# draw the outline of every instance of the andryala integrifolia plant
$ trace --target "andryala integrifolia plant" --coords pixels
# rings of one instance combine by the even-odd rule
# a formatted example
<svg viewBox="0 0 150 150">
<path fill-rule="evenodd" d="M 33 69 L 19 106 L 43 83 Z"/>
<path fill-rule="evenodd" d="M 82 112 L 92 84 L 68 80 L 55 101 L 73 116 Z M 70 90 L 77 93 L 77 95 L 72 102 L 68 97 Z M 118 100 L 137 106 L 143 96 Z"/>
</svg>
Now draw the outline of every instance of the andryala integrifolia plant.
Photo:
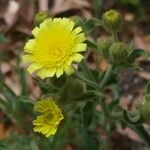
<svg viewBox="0 0 150 150">
<path fill-rule="evenodd" d="M 35 18 L 36 27 L 31 31 L 34 37 L 26 42 L 24 49 L 23 62 L 29 64 L 27 71 L 32 74 L 33 73 L 43 80 L 43 85 L 47 80 L 51 81 L 49 82 L 56 91 L 49 96 L 50 93 L 43 93 L 43 98 L 35 104 L 34 109 L 35 111 L 40 113 L 33 122 L 35 132 L 41 133 L 47 137 L 51 136 L 55 136 L 57 130 L 59 127 L 59 132 L 65 127 L 76 122 L 74 127 L 79 128 L 79 135 L 83 132 L 87 134 L 86 130 L 93 132 L 98 125 L 104 127 L 107 136 L 106 145 L 107 146 L 110 136 L 113 131 L 113 127 L 119 122 L 121 124 L 124 122 L 128 127 L 133 129 L 136 132 L 150 145 L 150 137 L 144 128 L 142 124 L 150 119 L 150 110 L 149 93 L 146 94 L 144 99 L 136 110 L 137 113 L 132 114 L 125 110 L 119 106 L 119 96 L 117 99 L 112 97 L 112 101 L 108 104 L 106 101 L 106 95 L 105 90 L 107 86 L 111 87 L 111 85 L 118 85 L 117 80 L 117 76 L 120 70 L 129 68 L 134 70 L 136 67 L 134 63 L 136 58 L 146 54 L 145 50 L 130 48 L 129 45 L 119 40 L 117 34 L 121 28 L 123 19 L 118 11 L 114 10 L 109 10 L 103 14 L 102 19 L 93 18 L 86 21 L 83 19 L 77 17 L 67 18 L 52 18 L 47 16 L 49 15 L 41 11 Z M 105 72 L 102 73 L 98 70 L 91 69 L 86 63 L 86 58 L 85 58 L 88 47 L 92 49 L 94 54 L 95 53 L 106 59 L 109 65 Z M 103 27 L 108 33 L 109 31 L 111 37 L 107 38 L 98 38 L 97 42 L 91 41 L 87 38 L 92 36 L 93 30 L 98 27 Z M 101 105 L 102 109 L 100 112 L 97 112 L 95 105 Z M 103 119 L 97 120 L 93 119 L 100 113 Z M 63 85 L 61 82 L 57 82 L 57 87 L 54 81 L 61 81 L 59 79 L 64 80 Z M 115 90 L 116 95 L 119 95 L 119 90 Z M 95 149 L 98 149 L 99 145 L 95 144 Z M 115 76 L 116 80 L 112 81 Z"/>
</svg>

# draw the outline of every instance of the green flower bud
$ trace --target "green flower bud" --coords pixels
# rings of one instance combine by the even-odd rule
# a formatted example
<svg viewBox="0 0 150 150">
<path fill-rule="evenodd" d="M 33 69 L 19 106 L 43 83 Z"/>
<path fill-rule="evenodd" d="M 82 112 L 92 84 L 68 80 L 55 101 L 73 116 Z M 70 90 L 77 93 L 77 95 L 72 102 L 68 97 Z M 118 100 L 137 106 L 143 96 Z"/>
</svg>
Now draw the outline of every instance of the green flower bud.
<svg viewBox="0 0 150 150">
<path fill-rule="evenodd" d="M 147 121 L 146 122 L 150 121 L 150 94 L 147 94 L 144 98 L 140 107 L 141 114 L 143 121 Z"/>
<path fill-rule="evenodd" d="M 118 32 L 120 30 L 122 22 L 122 18 L 120 14 L 120 13 L 115 10 L 110 10 L 106 12 L 105 12 L 102 17 L 102 21 L 103 27 L 104 27 L 106 31 L 111 32 Z"/>
<path fill-rule="evenodd" d="M 81 97 L 85 92 L 85 85 L 80 80 L 76 79 L 71 79 L 65 86 L 60 96 L 61 96 L 61 102 L 64 103 L 70 103 L 75 100 Z"/>
<path fill-rule="evenodd" d="M 51 78 L 51 84 L 56 87 L 59 88 L 63 88 L 64 87 L 66 82 L 67 82 L 67 77 L 64 75 L 63 75 L 59 78 L 55 77 Z"/>
<path fill-rule="evenodd" d="M 71 79 L 73 80 L 69 81 L 65 88 L 65 92 L 67 96 L 68 95 L 69 98 L 71 98 L 75 99 L 81 96 L 85 91 L 85 86 L 84 85 L 80 80 L 76 79 Z"/>
<path fill-rule="evenodd" d="M 100 38 L 99 40 L 98 38 L 98 51 L 100 55 L 106 59 L 110 58 L 109 57 L 109 48 L 112 44 L 112 40 L 108 38 L 109 39 L 104 39 Z"/>
<path fill-rule="evenodd" d="M 35 25 L 38 26 L 47 18 L 49 17 L 49 14 L 46 12 L 42 11 L 38 13 L 37 13 L 34 20 Z"/>
<path fill-rule="evenodd" d="M 77 16 L 74 16 L 70 18 L 74 23 L 75 21 L 75 27 L 81 26 L 82 28 L 83 22 L 83 21 L 81 17 Z"/>
<path fill-rule="evenodd" d="M 117 43 L 112 44 L 109 49 L 109 53 L 111 61 L 115 63 L 119 63 L 125 61 L 126 57 L 127 59 L 128 53 L 128 49 L 127 45 L 123 44 L 125 43 L 119 42 L 115 42 Z"/>
</svg>

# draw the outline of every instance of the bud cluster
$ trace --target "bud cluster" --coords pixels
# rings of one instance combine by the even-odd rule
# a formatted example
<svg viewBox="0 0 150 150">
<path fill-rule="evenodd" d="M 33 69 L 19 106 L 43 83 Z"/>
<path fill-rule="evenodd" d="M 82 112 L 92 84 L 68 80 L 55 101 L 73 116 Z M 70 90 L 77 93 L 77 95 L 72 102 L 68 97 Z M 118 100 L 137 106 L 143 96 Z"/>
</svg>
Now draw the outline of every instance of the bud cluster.
<svg viewBox="0 0 150 150">
<path fill-rule="evenodd" d="M 129 52 L 128 48 L 129 49 L 127 45 L 121 42 L 117 42 L 113 43 L 112 40 L 108 39 L 99 39 L 98 42 L 98 51 L 103 58 L 104 56 L 104 58 L 109 60 L 114 63 L 119 63 L 125 61 L 126 57 L 127 58 Z"/>
</svg>

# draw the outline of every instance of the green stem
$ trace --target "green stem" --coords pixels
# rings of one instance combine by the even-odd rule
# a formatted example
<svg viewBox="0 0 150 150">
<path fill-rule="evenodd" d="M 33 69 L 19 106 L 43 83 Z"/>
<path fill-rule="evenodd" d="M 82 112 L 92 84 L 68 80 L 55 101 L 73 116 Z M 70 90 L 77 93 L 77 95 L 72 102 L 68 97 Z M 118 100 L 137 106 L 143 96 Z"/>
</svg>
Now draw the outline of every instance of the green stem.
<svg viewBox="0 0 150 150">
<path fill-rule="evenodd" d="M 0 89 L 1 87 L 3 91 L 4 90 L 6 89 L 7 92 L 11 94 L 10 95 L 13 97 L 11 98 L 18 97 L 16 95 L 4 81 L 1 71 L 0 69 Z M 4 93 L 5 95 L 5 92 Z"/>
<path fill-rule="evenodd" d="M 110 115 L 107 105 L 105 101 L 105 98 L 101 98 L 100 102 L 101 100 L 101 105 L 103 110 L 104 116 L 104 120 L 103 125 L 105 126 L 103 126 L 105 130 L 106 136 L 106 141 L 107 145 L 106 143 L 106 149 L 109 149 L 110 133 L 108 132 L 110 132 L 109 128 L 110 124 L 109 121 Z"/>
<path fill-rule="evenodd" d="M 110 116 L 110 113 L 106 103 L 105 98 L 101 98 L 101 105 L 103 109 L 104 117 L 105 121 L 104 119 L 104 126 L 107 138 L 107 150 L 108 148 L 110 136 L 108 126 L 110 126 L 109 120 Z M 104 77 L 100 85 L 101 90 L 104 90 L 104 88 L 107 84 L 109 79 L 110 79 L 113 67 L 110 63 L 110 65 L 108 67 Z"/>
<path fill-rule="evenodd" d="M 84 60 L 82 66 L 81 64 L 82 69 L 85 73 L 85 74 L 89 76 L 89 78 L 93 81 L 95 81 L 95 79 L 92 74 L 88 67 L 87 66 L 86 62 Z"/>
<path fill-rule="evenodd" d="M 84 123 L 83 110 L 82 109 L 84 108 L 80 107 L 81 118 L 82 120 L 81 119 L 82 125 L 82 129 L 84 129 Z"/>
<path fill-rule="evenodd" d="M 100 85 L 100 88 L 103 89 L 104 89 L 105 86 L 110 78 L 113 67 L 114 66 L 110 65 L 109 66 L 102 81 Z"/>
<path fill-rule="evenodd" d="M 117 32 L 113 32 L 112 35 L 113 42 L 117 42 L 118 41 Z"/>
<path fill-rule="evenodd" d="M 105 98 L 103 98 L 101 100 L 101 104 L 105 115 L 108 119 L 109 115 L 110 117 L 109 112 L 109 111 L 105 101 Z"/>
<path fill-rule="evenodd" d="M 100 90 L 101 89 L 99 85 L 96 83 L 90 80 L 89 80 L 86 78 L 82 76 L 76 72 L 77 73 L 75 73 L 77 77 L 83 81 L 88 85 L 94 88 L 95 89 L 99 89 Z"/>
<path fill-rule="evenodd" d="M 142 125 L 138 126 L 129 125 L 129 127 L 133 129 L 137 134 L 138 132 L 138 134 L 145 142 L 146 143 L 150 146 L 150 136 L 147 132 Z"/>
</svg>

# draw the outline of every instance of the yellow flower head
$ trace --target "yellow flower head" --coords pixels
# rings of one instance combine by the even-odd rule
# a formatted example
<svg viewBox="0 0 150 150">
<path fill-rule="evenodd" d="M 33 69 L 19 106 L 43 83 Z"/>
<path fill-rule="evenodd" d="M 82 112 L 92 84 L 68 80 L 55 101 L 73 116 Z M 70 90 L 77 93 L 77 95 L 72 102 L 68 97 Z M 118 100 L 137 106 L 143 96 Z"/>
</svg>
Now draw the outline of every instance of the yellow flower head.
<svg viewBox="0 0 150 150">
<path fill-rule="evenodd" d="M 32 129 L 36 132 L 42 133 L 43 134 L 47 137 L 48 137 L 55 134 L 57 130 L 59 124 L 62 119 L 64 118 L 62 113 L 61 109 L 59 109 L 55 102 L 51 99 L 45 99 L 47 100 L 42 100 L 36 103 L 34 107 L 34 110 L 42 114 L 39 116 L 34 120 L 33 121 L 33 125 L 35 125 L 34 129 Z"/>
<path fill-rule="evenodd" d="M 24 49 L 26 53 L 23 57 L 24 62 L 29 63 L 30 63 L 30 65 L 27 69 L 29 73 L 34 73 L 32 72 L 36 71 L 38 76 L 39 76 L 43 79 L 47 77 L 52 77 L 56 74 L 57 77 L 60 77 L 64 72 L 68 75 L 72 73 L 73 71 L 72 63 L 75 62 L 80 62 L 83 58 L 83 57 L 79 52 L 85 51 L 86 49 L 86 44 L 82 42 L 86 41 L 85 40 L 85 36 L 83 32 L 82 34 L 82 30 L 81 27 L 78 27 L 74 28 L 75 23 L 69 19 L 67 18 L 57 18 L 53 19 L 50 18 L 46 19 L 41 23 L 39 27 L 35 27 L 32 32 L 33 36 L 34 34 L 34 39 L 30 39 L 26 44 L 24 48 Z"/>
</svg>

